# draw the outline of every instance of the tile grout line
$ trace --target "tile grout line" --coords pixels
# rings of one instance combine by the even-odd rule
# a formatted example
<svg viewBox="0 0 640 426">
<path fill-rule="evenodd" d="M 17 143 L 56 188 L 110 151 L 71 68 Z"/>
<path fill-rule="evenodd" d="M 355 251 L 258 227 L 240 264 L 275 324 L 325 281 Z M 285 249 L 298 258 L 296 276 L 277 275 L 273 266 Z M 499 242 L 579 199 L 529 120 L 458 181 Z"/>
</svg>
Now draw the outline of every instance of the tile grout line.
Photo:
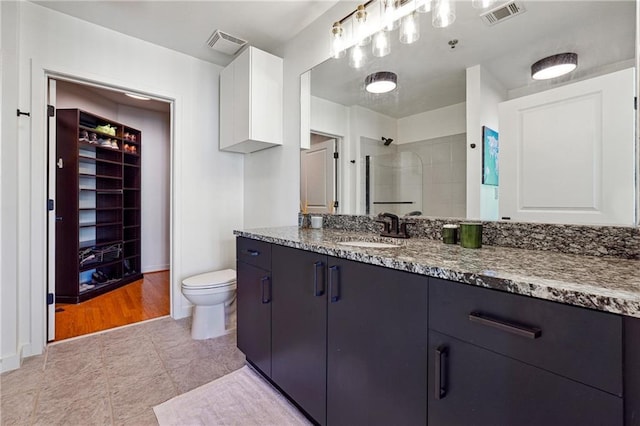
<svg viewBox="0 0 640 426">
<path fill-rule="evenodd" d="M 109 372 L 107 366 L 106 368 L 105 346 L 104 338 L 101 335 L 100 342 L 100 348 L 101 360 L 102 362 L 107 384 L 107 394 L 109 406 L 109 411 L 110 415 L 111 425 L 115 424 L 113 409 L 113 404 L 111 396 L 111 382 Z"/>
<path fill-rule="evenodd" d="M 39 402 L 40 394 L 45 383 L 45 372 L 47 364 L 49 352 L 49 347 L 45 346 L 44 354 L 44 358 L 41 370 L 42 374 L 40 381 L 36 390 L 36 394 L 29 421 L 29 425 L 34 425 L 36 420 L 36 413 Z"/>
<path fill-rule="evenodd" d="M 165 372 L 169 378 L 171 382 L 175 392 L 176 396 L 180 395 L 180 393 L 174 380 L 171 374 L 170 374 L 166 364 L 158 349 L 158 348 L 151 334 L 149 334 L 149 337 L 156 353 L 162 365 Z M 152 410 L 153 412 L 153 408 L 152 406 Z M 155 411 L 154 414 L 155 416 Z"/>
</svg>

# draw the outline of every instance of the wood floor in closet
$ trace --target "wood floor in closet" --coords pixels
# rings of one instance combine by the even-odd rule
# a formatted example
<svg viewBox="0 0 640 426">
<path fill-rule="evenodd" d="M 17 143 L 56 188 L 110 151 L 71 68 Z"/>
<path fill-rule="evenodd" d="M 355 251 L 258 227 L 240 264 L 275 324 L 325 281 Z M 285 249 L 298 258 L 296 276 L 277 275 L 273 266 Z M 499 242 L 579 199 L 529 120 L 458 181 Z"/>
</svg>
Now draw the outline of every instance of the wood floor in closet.
<svg viewBox="0 0 640 426">
<path fill-rule="evenodd" d="M 170 314 L 169 276 L 169 270 L 150 273 L 145 273 L 144 278 L 79 304 L 56 304 L 56 325 L 55 340 L 57 341 L 142 321 Z"/>
</svg>

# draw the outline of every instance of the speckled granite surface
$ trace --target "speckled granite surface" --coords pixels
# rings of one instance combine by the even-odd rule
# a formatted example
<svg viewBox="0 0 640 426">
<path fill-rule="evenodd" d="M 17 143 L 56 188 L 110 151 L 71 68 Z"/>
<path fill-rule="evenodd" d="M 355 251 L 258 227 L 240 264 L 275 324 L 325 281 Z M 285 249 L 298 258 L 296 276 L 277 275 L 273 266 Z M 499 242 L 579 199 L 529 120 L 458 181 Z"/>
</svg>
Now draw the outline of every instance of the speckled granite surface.
<svg viewBox="0 0 640 426">
<path fill-rule="evenodd" d="M 334 229 L 301 229 L 297 227 L 282 227 L 234 231 L 236 235 L 362 262 L 509 292 L 614 313 L 640 317 L 640 261 L 619 258 L 584 256 L 542 251 L 483 245 L 482 249 L 466 249 L 456 245 L 447 245 L 437 240 L 424 238 L 401 240 L 378 237 L 372 234 Z M 379 249 L 341 246 L 338 242 L 351 240 L 376 241 L 389 241 L 401 245 L 396 248 Z"/>
<path fill-rule="evenodd" d="M 483 244 L 487 245 L 549 251 L 590 256 L 609 256 L 630 259 L 640 259 L 640 227 L 550 224 L 502 221 L 485 221 L 483 225 Z M 360 215 L 323 215 L 324 227 L 328 228 L 377 233 L 382 229 L 373 217 Z M 441 240 L 441 228 L 446 223 L 458 224 L 464 220 L 457 219 L 417 217 L 402 219 L 415 224 L 409 226 L 410 236 Z"/>
</svg>

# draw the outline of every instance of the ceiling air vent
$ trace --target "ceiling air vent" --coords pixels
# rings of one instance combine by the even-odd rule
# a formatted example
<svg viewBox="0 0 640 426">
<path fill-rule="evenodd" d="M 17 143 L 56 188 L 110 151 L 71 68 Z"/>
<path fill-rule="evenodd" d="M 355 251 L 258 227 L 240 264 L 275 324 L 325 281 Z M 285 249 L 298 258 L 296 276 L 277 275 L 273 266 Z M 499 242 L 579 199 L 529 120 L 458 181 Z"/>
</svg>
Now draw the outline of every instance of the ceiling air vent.
<svg viewBox="0 0 640 426">
<path fill-rule="evenodd" d="M 483 20 L 486 24 L 491 26 L 497 24 L 497 23 L 517 15 L 524 13 L 526 10 L 523 4 L 518 2 L 512 1 L 505 4 L 499 6 L 480 15 Z"/>
<path fill-rule="evenodd" d="M 208 46 L 212 49 L 225 54 L 229 55 L 233 55 L 242 47 L 247 44 L 247 41 L 238 38 L 219 30 L 215 30 L 207 42 Z"/>
</svg>

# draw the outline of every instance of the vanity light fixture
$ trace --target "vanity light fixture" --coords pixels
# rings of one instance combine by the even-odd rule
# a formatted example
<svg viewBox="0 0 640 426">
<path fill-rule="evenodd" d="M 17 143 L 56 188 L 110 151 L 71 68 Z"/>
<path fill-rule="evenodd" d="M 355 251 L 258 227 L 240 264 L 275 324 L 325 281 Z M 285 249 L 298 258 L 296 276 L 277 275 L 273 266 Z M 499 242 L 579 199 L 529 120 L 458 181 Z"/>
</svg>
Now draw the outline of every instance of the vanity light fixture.
<svg viewBox="0 0 640 426">
<path fill-rule="evenodd" d="M 420 35 L 419 18 L 417 12 L 412 12 L 402 18 L 399 37 L 399 41 L 404 44 L 410 44 L 415 42 L 419 39 Z"/>
<path fill-rule="evenodd" d="M 370 93 L 376 94 L 380 94 L 387 93 L 393 90 L 397 87 L 397 76 L 395 73 L 386 71 L 380 71 L 368 75 L 365 79 L 365 90 Z"/>
<path fill-rule="evenodd" d="M 331 56 L 337 59 L 345 56 L 345 52 L 343 30 L 342 26 L 340 22 L 334 22 L 331 32 Z"/>
<path fill-rule="evenodd" d="M 432 25 L 436 28 L 444 28 L 449 26 L 455 21 L 456 17 L 455 5 L 455 1 L 451 0 L 434 0 L 432 12 Z"/>
<path fill-rule="evenodd" d="M 353 68 L 358 69 L 363 67 L 367 60 L 367 56 L 366 51 L 361 45 L 356 44 L 350 48 L 349 55 L 349 66 Z"/>
<path fill-rule="evenodd" d="M 390 36 L 389 32 L 382 29 L 377 33 L 373 36 L 372 45 L 372 54 L 377 57 L 384 57 L 390 53 Z"/>
<path fill-rule="evenodd" d="M 126 92 L 124 94 L 129 97 L 139 100 L 147 101 L 151 99 L 151 98 L 140 95 L 135 94 Z"/>
<path fill-rule="evenodd" d="M 544 80 L 558 77 L 568 73 L 576 69 L 578 60 L 576 53 L 561 53 L 544 58 L 534 63 L 531 67 L 531 77 L 535 80 Z"/>
<path fill-rule="evenodd" d="M 382 0 L 380 1 L 383 29 L 386 31 L 392 31 L 398 28 L 397 9 L 397 0 Z"/>
<path fill-rule="evenodd" d="M 363 3 L 362 5 L 358 5 L 355 14 L 355 20 L 353 24 L 357 40 L 359 40 L 359 44 L 362 46 L 368 45 L 372 38 L 368 35 L 369 31 L 367 20 L 368 14 Z"/>
</svg>

